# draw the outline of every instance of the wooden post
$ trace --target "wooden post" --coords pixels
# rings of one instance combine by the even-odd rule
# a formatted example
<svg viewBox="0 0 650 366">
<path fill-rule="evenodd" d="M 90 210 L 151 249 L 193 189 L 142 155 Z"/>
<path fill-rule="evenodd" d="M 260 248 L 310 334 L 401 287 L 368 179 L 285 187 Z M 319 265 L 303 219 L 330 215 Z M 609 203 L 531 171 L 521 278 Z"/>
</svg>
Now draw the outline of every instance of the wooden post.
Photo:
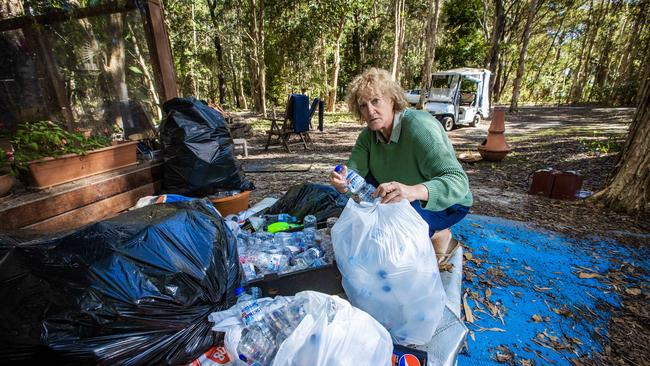
<svg viewBox="0 0 650 366">
<path fill-rule="evenodd" d="M 145 11 L 143 15 L 145 33 L 147 37 L 147 42 L 156 81 L 160 97 L 161 103 L 178 96 L 175 71 L 171 48 L 168 33 L 164 21 L 164 16 L 161 2 L 158 0 L 147 0 L 144 6 Z"/>
</svg>

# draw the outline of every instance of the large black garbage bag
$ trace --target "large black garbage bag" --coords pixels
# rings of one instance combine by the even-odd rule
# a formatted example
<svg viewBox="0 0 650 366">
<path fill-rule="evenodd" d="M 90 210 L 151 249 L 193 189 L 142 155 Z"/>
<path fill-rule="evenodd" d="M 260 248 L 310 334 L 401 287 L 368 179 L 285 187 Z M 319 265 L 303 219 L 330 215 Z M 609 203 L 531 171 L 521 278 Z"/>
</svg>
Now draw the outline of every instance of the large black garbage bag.
<svg viewBox="0 0 650 366">
<path fill-rule="evenodd" d="M 132 365 L 175 364 L 191 362 L 217 342 L 217 333 L 213 332 L 207 317 L 212 312 L 226 309 L 236 302 L 234 290 L 241 281 L 236 243 L 236 239 L 208 201 L 204 199 L 144 207 L 72 232 L 50 237 L 33 238 L 11 234 L 0 234 L 0 363 L 33 361 L 45 364 L 121 364 Z"/>
<path fill-rule="evenodd" d="M 219 112 L 204 103 L 193 98 L 174 98 L 164 103 L 163 107 L 166 117 L 161 121 L 160 132 L 164 158 L 163 191 L 167 193 L 172 193 L 195 197 L 201 197 L 225 190 L 239 190 L 243 191 L 255 189 L 254 185 L 246 179 L 233 153 L 234 145 L 225 120 Z"/>
<path fill-rule="evenodd" d="M 348 197 L 337 192 L 334 188 L 329 185 L 310 183 L 292 186 L 277 202 L 266 211 L 267 214 L 288 213 L 296 217 L 301 221 L 305 216 L 310 214 L 316 216 L 318 222 L 323 222 L 330 217 L 339 217 L 347 202 Z"/>
</svg>

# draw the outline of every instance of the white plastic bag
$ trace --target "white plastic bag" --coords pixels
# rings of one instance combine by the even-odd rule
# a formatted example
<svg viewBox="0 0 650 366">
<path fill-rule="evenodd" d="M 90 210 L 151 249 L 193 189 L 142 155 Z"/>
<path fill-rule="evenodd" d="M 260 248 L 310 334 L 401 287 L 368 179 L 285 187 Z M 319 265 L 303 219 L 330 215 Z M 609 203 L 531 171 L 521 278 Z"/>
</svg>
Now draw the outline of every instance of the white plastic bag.
<svg viewBox="0 0 650 366">
<path fill-rule="evenodd" d="M 397 203 L 371 205 L 350 200 L 332 230 L 332 237 L 337 265 L 343 277 L 342 284 L 351 303 L 370 314 L 388 330 L 396 343 L 407 345 L 412 344 L 421 345 L 430 341 L 436 328 L 442 317 L 446 299 L 439 272 L 434 251 L 428 233 L 428 225 L 406 200 Z"/>
<path fill-rule="evenodd" d="M 304 291 L 296 294 L 295 299 L 302 298 L 307 300 L 305 307 L 307 313 L 302 321 L 289 337 L 282 343 L 274 359 L 273 366 L 301 366 L 306 365 L 317 366 L 348 365 L 363 366 L 390 365 L 393 347 L 389 333 L 379 323 L 366 313 L 353 307 L 346 301 L 336 296 L 332 296 L 312 291 Z"/>
<path fill-rule="evenodd" d="M 363 366 L 390 365 L 393 347 L 390 335 L 379 323 L 366 313 L 353 307 L 346 301 L 337 297 L 311 291 L 298 292 L 295 297 L 276 297 L 275 299 L 265 298 L 257 300 L 265 311 L 284 304 L 295 299 L 306 299 L 305 306 L 306 315 L 293 332 L 280 346 L 273 361 L 272 366 L 301 366 L 306 365 L 315 366 L 348 365 Z M 234 365 L 245 366 L 247 364 L 237 358 L 237 350 L 243 327 L 237 305 L 227 310 L 210 314 L 208 319 L 215 324 L 213 331 L 225 332 L 225 347 Z"/>
</svg>

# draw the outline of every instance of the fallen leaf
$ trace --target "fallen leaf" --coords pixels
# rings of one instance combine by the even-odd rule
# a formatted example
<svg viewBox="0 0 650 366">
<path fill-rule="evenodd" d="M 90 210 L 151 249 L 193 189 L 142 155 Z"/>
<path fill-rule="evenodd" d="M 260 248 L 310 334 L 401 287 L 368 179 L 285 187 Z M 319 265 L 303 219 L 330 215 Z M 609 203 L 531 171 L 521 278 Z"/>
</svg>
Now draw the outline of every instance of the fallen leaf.
<svg viewBox="0 0 650 366">
<path fill-rule="evenodd" d="M 464 294 L 463 299 L 463 306 L 465 313 L 466 320 L 470 323 L 474 323 L 474 317 L 472 313 L 471 309 L 467 302 L 467 294 Z"/>
<path fill-rule="evenodd" d="M 627 288 L 626 287 L 625 292 L 630 295 L 637 296 L 641 294 L 641 289 L 637 288 Z"/>
<path fill-rule="evenodd" d="M 552 288 L 548 287 L 543 287 L 533 286 L 533 290 L 535 290 L 537 292 L 542 292 L 552 290 Z"/>
<path fill-rule="evenodd" d="M 465 259 L 467 260 L 471 260 L 473 257 L 474 256 L 470 253 L 469 252 L 465 252 L 464 255 Z"/>
<path fill-rule="evenodd" d="M 478 329 L 477 330 L 481 332 L 486 331 L 504 332 L 506 332 L 506 330 L 504 329 L 492 327 L 493 328 L 486 328 L 478 327 Z"/>
<path fill-rule="evenodd" d="M 599 274 L 595 273 L 593 273 L 579 272 L 578 275 L 579 278 L 584 279 L 598 278 L 602 277 L 604 277 Z"/>
<path fill-rule="evenodd" d="M 492 293 L 490 288 L 486 288 L 485 292 L 485 296 L 488 300 L 492 294 Z"/>
<path fill-rule="evenodd" d="M 520 366 L 534 366 L 535 364 L 533 360 L 525 359 L 521 359 L 519 360 L 518 361 Z"/>
<path fill-rule="evenodd" d="M 475 341 L 475 334 L 474 332 L 470 330 L 469 333 L 469 334 L 473 341 Z"/>
<path fill-rule="evenodd" d="M 496 354 L 496 359 L 497 361 L 502 363 L 506 363 L 512 360 L 512 356 L 511 355 L 498 352 Z"/>
<path fill-rule="evenodd" d="M 439 271 L 442 272 L 451 272 L 453 269 L 454 265 L 451 263 L 447 262 L 439 265 Z"/>
<path fill-rule="evenodd" d="M 534 314 L 533 316 L 532 314 L 532 319 L 537 323 L 541 322 L 543 321 L 542 317 L 536 314 Z"/>
</svg>

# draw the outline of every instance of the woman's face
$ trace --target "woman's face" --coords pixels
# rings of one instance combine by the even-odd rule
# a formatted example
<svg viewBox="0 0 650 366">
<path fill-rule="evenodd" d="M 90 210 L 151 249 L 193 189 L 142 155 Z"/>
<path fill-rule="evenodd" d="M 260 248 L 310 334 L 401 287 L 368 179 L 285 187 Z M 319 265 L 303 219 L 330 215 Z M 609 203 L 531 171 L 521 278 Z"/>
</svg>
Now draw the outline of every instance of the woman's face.
<svg viewBox="0 0 650 366">
<path fill-rule="evenodd" d="M 376 93 L 368 93 L 359 97 L 357 101 L 362 120 L 366 122 L 368 127 L 372 131 L 376 131 L 383 130 L 392 125 L 394 114 L 394 104 L 391 98 L 388 98 Z"/>
</svg>

